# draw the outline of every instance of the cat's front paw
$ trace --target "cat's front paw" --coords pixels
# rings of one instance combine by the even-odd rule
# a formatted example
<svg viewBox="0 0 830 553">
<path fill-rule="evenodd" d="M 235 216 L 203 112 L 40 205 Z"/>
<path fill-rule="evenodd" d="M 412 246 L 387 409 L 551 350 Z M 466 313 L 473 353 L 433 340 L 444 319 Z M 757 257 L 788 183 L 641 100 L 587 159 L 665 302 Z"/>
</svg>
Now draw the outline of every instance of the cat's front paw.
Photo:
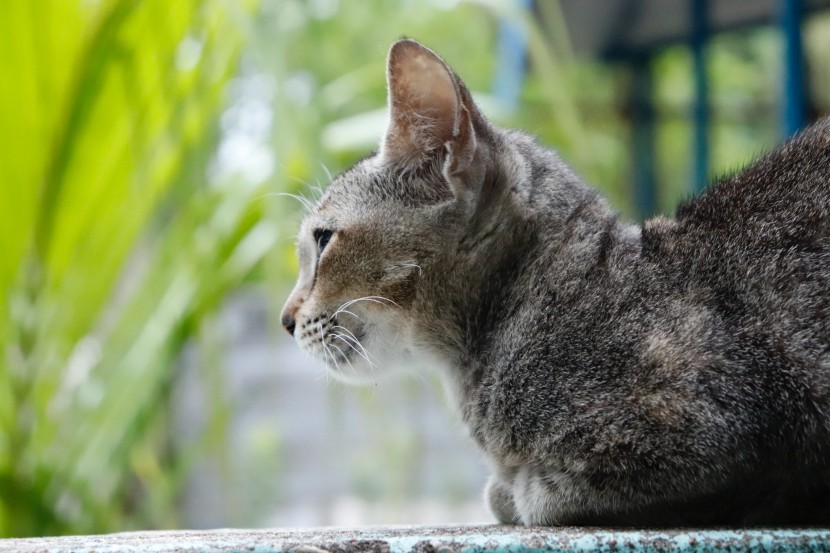
<svg viewBox="0 0 830 553">
<path fill-rule="evenodd" d="M 484 491 L 485 503 L 489 506 L 490 510 L 500 523 L 505 524 L 519 524 L 521 521 L 509 488 L 493 474 L 488 481 Z"/>
</svg>

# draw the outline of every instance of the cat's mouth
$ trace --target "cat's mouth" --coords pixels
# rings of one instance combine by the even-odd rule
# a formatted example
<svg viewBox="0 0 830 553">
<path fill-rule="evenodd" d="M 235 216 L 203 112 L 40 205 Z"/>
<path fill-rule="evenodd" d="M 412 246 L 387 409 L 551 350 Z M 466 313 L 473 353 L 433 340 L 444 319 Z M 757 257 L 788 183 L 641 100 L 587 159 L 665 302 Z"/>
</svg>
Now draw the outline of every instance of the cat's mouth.
<svg viewBox="0 0 830 553">
<path fill-rule="evenodd" d="M 363 376 L 365 372 L 363 365 L 367 365 L 371 368 L 374 364 L 367 350 L 363 345 L 364 335 L 362 328 L 356 328 L 352 325 L 347 326 L 336 316 L 330 316 L 325 313 L 308 319 L 299 326 L 296 338 L 300 346 L 314 357 L 324 362 L 328 368 L 338 376 L 346 380 Z"/>
</svg>

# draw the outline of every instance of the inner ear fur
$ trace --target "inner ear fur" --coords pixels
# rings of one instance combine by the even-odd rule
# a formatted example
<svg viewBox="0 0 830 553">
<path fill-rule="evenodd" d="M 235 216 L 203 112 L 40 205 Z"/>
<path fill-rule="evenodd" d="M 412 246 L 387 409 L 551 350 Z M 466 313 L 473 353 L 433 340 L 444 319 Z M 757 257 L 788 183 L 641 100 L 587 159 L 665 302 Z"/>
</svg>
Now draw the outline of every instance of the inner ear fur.
<svg viewBox="0 0 830 553">
<path fill-rule="evenodd" d="M 429 158 L 440 154 L 446 150 L 458 157 L 462 153 L 463 147 L 473 137 L 469 107 L 465 105 L 465 99 L 469 97 L 460 81 L 441 58 L 425 46 L 411 39 L 404 39 L 393 44 L 388 55 L 387 73 L 389 112 L 389 126 L 381 145 L 382 158 L 388 162 L 401 165 L 419 165 Z"/>
</svg>

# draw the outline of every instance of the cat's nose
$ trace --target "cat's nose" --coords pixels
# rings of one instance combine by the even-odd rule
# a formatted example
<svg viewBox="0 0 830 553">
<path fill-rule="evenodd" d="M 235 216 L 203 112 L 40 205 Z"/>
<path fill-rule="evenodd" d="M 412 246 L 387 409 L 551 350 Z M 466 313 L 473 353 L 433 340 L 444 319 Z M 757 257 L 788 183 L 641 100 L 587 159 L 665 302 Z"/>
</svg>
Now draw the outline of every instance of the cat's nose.
<svg viewBox="0 0 830 553">
<path fill-rule="evenodd" d="M 287 313 L 282 315 L 281 320 L 282 324 L 289 334 L 293 336 L 296 326 L 296 322 L 293 316 Z"/>
<path fill-rule="evenodd" d="M 304 300 L 305 299 L 294 291 L 288 299 L 281 313 L 281 323 L 289 334 L 294 335 L 296 326 L 296 316 Z"/>
</svg>

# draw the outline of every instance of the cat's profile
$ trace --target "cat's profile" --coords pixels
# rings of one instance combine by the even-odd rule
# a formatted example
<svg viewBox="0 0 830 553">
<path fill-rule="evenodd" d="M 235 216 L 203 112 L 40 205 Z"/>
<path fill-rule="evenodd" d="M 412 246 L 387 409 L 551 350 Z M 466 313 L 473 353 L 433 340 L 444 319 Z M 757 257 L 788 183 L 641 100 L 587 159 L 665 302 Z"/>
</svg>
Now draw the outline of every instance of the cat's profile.
<svg viewBox="0 0 830 553">
<path fill-rule="evenodd" d="M 302 224 L 298 240 L 300 276 L 281 318 L 300 346 L 343 380 L 368 381 L 410 355 L 439 366 L 471 435 L 493 467 L 486 496 L 499 521 L 532 524 L 696 525 L 701 524 L 805 524 L 830 522 L 830 121 L 825 120 L 734 176 L 714 184 L 699 197 L 680 206 L 674 219 L 658 217 L 640 227 L 621 222 L 603 198 L 581 181 L 557 156 L 522 133 L 495 128 L 482 116 L 462 82 L 435 53 L 411 39 L 393 44 L 387 64 L 390 122 L 379 151 L 336 178 Z"/>
</svg>

